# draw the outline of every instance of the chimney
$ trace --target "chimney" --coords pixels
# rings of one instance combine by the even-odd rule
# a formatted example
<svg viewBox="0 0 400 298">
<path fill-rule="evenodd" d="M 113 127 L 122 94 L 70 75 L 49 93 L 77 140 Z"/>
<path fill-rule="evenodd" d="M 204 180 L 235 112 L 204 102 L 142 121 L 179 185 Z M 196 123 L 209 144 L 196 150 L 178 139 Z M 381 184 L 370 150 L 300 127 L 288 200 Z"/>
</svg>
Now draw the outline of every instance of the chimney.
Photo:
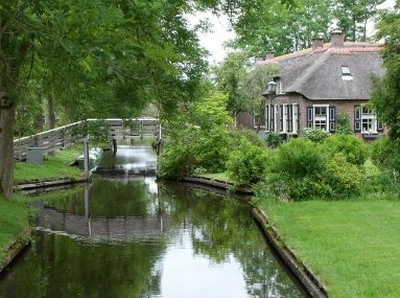
<svg viewBox="0 0 400 298">
<path fill-rule="evenodd" d="M 265 60 L 269 60 L 274 58 L 274 53 L 270 51 L 266 53 Z"/>
<path fill-rule="evenodd" d="M 314 50 L 316 49 L 324 46 L 324 38 L 322 34 L 318 34 L 317 36 L 313 38 L 312 43 L 312 49 Z"/>
<path fill-rule="evenodd" d="M 331 47 L 343 47 L 344 45 L 344 35 L 342 31 L 340 30 L 335 30 L 331 32 Z"/>
</svg>

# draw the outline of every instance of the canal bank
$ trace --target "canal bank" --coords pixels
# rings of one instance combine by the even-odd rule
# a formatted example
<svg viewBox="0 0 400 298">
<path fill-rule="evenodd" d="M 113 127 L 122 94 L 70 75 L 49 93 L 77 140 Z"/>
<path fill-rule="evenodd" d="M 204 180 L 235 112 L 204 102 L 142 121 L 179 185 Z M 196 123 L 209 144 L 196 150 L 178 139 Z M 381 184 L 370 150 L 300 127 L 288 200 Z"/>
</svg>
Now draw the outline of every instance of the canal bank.
<svg viewBox="0 0 400 298">
<path fill-rule="evenodd" d="M 270 225 L 268 220 L 263 212 L 255 208 L 254 215 L 272 246 L 283 261 L 293 274 L 297 278 L 312 297 L 326 297 L 326 293 L 323 286 L 318 282 L 316 278 L 311 277 L 313 273 L 309 270 L 302 270 L 307 267 L 296 259 L 295 255 L 288 253 L 284 244 L 281 240 L 276 231 L 269 229 Z M 200 185 L 211 191 L 217 190 L 229 195 L 234 193 L 244 197 L 249 203 L 253 194 L 251 187 L 238 187 L 233 184 L 226 181 L 193 176 L 194 177 L 185 177 L 184 182 Z M 75 179 L 62 178 L 60 179 L 53 179 L 50 181 L 36 181 L 28 182 L 16 186 L 16 191 L 32 192 L 39 188 L 43 190 L 52 189 L 61 186 L 65 186 L 76 183 L 85 182 L 85 179 Z M 2 269 L 12 262 L 13 258 L 17 257 L 19 251 L 23 250 L 24 246 L 29 243 L 25 239 L 30 239 L 26 236 L 22 237 L 18 236 L 15 242 L 9 248 L 9 252 L 4 265 Z"/>
<path fill-rule="evenodd" d="M 299 259 L 296 255 L 284 242 L 278 231 L 273 226 L 264 211 L 255 206 L 251 202 L 251 197 L 248 197 L 248 201 L 253 207 L 253 214 L 269 243 L 283 263 L 290 271 L 300 284 L 304 287 L 311 297 L 322 298 L 328 297 L 328 293 L 326 287 L 318 278 L 310 268 Z M 184 177 L 183 181 L 197 184 L 201 186 L 209 186 L 223 191 L 227 193 L 237 193 L 249 196 L 253 195 L 253 190 L 249 187 L 238 187 L 231 183 L 226 182 L 222 180 L 208 178 L 197 176 L 191 176 L 189 177 Z"/>
<path fill-rule="evenodd" d="M 328 297 L 327 292 L 325 287 L 316 277 L 308 267 L 296 258 L 295 254 L 285 245 L 277 231 L 272 226 L 265 213 L 254 206 L 253 214 L 269 242 L 271 246 L 284 264 L 298 281 L 310 295 L 312 297 Z M 237 193 L 245 196 L 250 203 L 252 192 L 251 188 L 235 188 L 232 184 L 200 177 L 187 177 L 183 181 L 190 183 L 209 187 L 208 190 L 213 191 L 216 189 L 227 194 Z M 5 263 L 0 269 L 3 270 L 12 263 L 13 259 L 18 257 L 19 253 L 24 251 L 25 248 L 29 243 L 30 228 L 26 227 L 23 232 L 24 237 L 19 237 L 9 248 Z M 27 183 L 25 189 L 30 191 L 36 188 L 44 188 L 46 184 L 42 182 L 38 183 Z M 54 181 L 48 184 L 49 188 L 55 185 L 65 185 L 69 183 L 64 179 L 60 179 L 58 183 Z M 24 186 L 19 185 L 18 190 L 24 189 Z M 75 183 L 78 181 L 70 181 L 70 183 Z"/>
</svg>

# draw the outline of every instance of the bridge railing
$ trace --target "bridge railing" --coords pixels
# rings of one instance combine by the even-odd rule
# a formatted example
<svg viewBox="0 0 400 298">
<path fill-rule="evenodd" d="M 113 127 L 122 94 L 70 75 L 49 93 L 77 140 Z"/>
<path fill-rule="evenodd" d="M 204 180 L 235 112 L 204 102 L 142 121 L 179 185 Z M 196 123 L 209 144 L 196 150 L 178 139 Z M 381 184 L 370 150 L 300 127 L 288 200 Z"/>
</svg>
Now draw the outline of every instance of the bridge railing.
<svg viewBox="0 0 400 298">
<path fill-rule="evenodd" d="M 97 128 L 104 131 L 111 138 L 134 138 L 143 137 L 144 134 L 156 136 L 158 128 L 158 119 L 154 118 L 124 119 L 112 118 L 110 119 L 89 119 L 80 121 L 53 129 L 41 132 L 37 134 L 20 138 L 14 140 L 14 158 L 20 160 L 24 160 L 26 157 L 27 148 L 34 147 L 38 148 L 39 147 L 45 152 L 53 152 L 59 149 L 81 142 L 89 133 L 84 133 L 85 125 L 98 122 L 105 125 L 101 125 Z"/>
</svg>

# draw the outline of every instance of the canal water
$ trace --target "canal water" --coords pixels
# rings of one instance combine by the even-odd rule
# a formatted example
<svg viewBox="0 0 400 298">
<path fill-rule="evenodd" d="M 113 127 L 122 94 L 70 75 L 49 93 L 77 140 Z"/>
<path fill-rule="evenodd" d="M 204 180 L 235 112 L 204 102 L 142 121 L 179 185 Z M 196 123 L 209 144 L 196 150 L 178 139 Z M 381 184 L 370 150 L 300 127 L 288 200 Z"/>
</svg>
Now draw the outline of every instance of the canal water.
<svg viewBox="0 0 400 298">
<path fill-rule="evenodd" d="M 35 197 L 33 205 L 39 210 L 35 225 L 34 240 L 31 246 L 0 281 L 0 298 L 77 297 L 101 297 L 198 298 L 289 297 L 306 297 L 276 260 L 254 220 L 248 203 L 241 199 L 215 193 L 183 183 L 168 184 L 157 182 L 154 176 L 133 174 L 136 167 L 153 167 L 156 159 L 150 147 L 119 147 L 116 156 L 105 154 L 102 165 L 128 168 L 122 174 L 93 177 L 91 183 L 55 193 L 56 199 L 41 195 Z"/>
</svg>

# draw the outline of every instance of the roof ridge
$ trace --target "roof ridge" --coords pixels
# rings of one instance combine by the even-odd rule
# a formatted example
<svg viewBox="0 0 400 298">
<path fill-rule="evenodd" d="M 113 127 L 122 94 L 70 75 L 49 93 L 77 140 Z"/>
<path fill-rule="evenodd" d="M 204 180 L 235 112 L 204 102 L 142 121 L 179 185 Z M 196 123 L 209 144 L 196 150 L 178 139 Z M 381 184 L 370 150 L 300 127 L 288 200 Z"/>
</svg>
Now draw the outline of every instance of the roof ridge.
<svg viewBox="0 0 400 298">
<path fill-rule="evenodd" d="M 379 41 L 377 42 L 344 42 L 344 45 L 341 47 L 332 47 L 331 43 L 324 43 L 322 47 L 318 47 L 314 49 L 312 47 L 289 53 L 282 55 L 269 59 L 259 62 L 262 64 L 276 63 L 290 59 L 300 57 L 304 55 L 324 52 L 325 51 L 332 50 L 332 53 L 337 54 L 342 54 L 349 55 L 353 52 L 377 52 L 381 51 L 384 42 Z"/>
</svg>

